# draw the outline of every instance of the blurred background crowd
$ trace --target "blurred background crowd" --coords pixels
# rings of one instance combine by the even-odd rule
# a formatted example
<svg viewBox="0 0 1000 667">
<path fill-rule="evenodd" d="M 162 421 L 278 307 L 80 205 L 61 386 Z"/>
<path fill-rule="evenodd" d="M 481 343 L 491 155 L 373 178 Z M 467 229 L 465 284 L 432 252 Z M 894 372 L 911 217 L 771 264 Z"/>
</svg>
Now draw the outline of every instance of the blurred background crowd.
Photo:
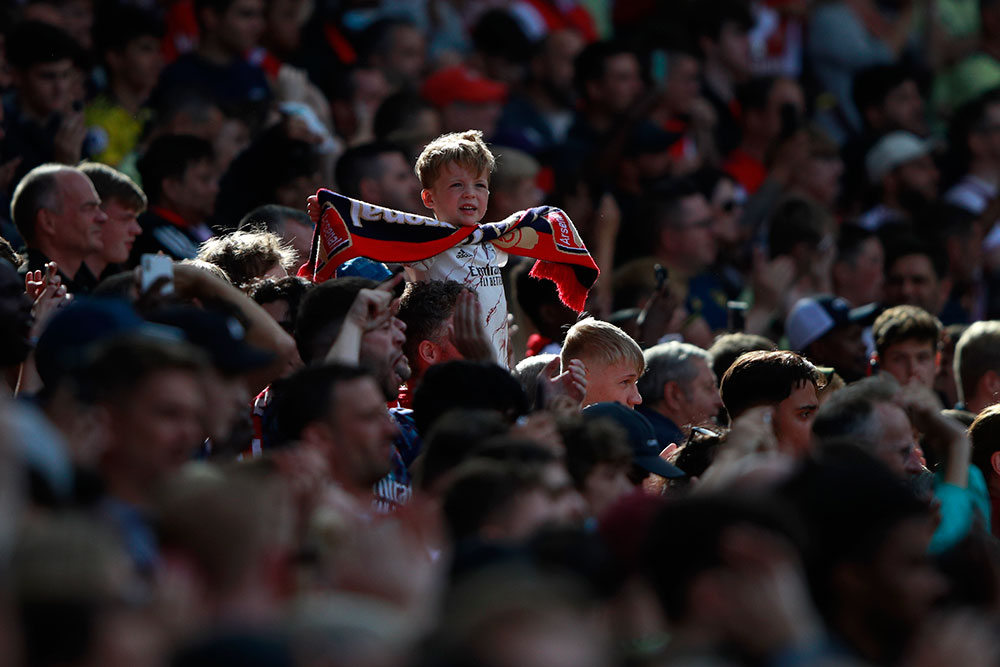
<svg viewBox="0 0 1000 667">
<path fill-rule="evenodd" d="M 995 665 L 1000 661 L 1000 70 L 1000 0 L 9 0 L 0 10 L 0 660 L 16 666 L 368 666 Z M 315 227 L 305 201 L 323 187 L 377 206 L 430 216 L 413 163 L 429 141 L 478 129 L 496 157 L 483 223 L 546 203 L 566 211 L 601 271 L 582 315 L 564 305 L 554 284 L 530 276 L 531 262 L 511 256 L 501 270 L 509 317 L 510 357 L 498 365 L 480 320 L 475 284 L 403 281 L 398 266 L 357 257 L 318 285 L 295 274 L 309 258 Z"/>
</svg>

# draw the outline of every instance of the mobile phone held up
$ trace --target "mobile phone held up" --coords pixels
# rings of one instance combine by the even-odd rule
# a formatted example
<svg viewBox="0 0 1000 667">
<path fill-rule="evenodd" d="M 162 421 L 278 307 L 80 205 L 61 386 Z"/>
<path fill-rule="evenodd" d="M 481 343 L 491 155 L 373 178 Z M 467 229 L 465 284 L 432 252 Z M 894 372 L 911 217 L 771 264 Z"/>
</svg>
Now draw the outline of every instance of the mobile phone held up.
<svg viewBox="0 0 1000 667">
<path fill-rule="evenodd" d="M 142 254 L 141 259 L 142 278 L 141 283 L 141 289 L 144 294 L 152 287 L 162 280 L 167 279 L 160 290 L 160 294 L 166 295 L 174 293 L 174 282 L 173 261 L 170 257 L 160 254 Z"/>
</svg>

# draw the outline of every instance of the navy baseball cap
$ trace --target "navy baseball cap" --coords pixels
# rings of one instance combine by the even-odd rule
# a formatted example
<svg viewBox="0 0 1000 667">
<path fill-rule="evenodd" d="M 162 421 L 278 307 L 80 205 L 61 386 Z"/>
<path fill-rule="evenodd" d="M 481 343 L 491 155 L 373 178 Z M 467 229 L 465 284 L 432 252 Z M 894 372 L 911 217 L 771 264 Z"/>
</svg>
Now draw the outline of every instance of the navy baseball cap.
<svg viewBox="0 0 1000 667">
<path fill-rule="evenodd" d="M 246 331 L 240 322 L 234 317 L 211 311 L 193 307 L 177 307 L 158 311 L 150 316 L 150 320 L 177 328 L 183 332 L 186 340 L 207 352 L 212 363 L 223 374 L 234 375 L 264 367 L 274 361 L 274 355 L 268 351 L 253 346 L 246 342 Z"/>
<path fill-rule="evenodd" d="M 148 322 L 137 313 L 131 304 L 121 298 L 80 298 L 58 310 L 43 331 L 36 346 L 36 366 L 40 377 L 45 385 L 50 387 L 62 377 L 79 369 L 87 360 L 87 351 L 93 344 L 107 340 L 119 335 L 132 334 L 176 341 L 184 340 L 184 334 L 178 329 Z"/>
<path fill-rule="evenodd" d="M 634 463 L 648 472 L 667 478 L 677 478 L 687 476 L 682 470 L 659 457 L 663 448 L 659 444 L 652 424 L 641 414 L 621 404 L 613 402 L 602 402 L 587 406 L 581 411 L 585 420 L 608 419 L 615 422 L 625 430 L 632 453 Z"/>
</svg>

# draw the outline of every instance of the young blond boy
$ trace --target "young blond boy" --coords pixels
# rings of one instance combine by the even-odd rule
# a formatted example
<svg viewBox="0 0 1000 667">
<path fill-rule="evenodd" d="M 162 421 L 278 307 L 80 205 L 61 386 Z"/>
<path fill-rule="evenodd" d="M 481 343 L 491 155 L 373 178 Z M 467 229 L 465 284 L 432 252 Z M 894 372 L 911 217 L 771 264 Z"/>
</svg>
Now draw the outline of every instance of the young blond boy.
<svg viewBox="0 0 1000 667">
<path fill-rule="evenodd" d="M 567 369 L 571 360 L 578 359 L 583 362 L 586 368 L 587 384 L 582 406 L 600 402 L 616 402 L 631 408 L 643 402 L 636 385 L 645 370 L 645 362 L 641 348 L 628 334 L 615 325 L 589 317 L 574 324 L 567 333 L 560 355 L 563 370 Z"/>
<path fill-rule="evenodd" d="M 489 180 L 495 166 L 494 156 L 485 143 L 479 130 L 442 135 L 427 145 L 416 161 L 415 172 L 422 185 L 421 197 L 425 206 L 433 211 L 436 219 L 458 226 L 475 226 L 481 222 L 486 212 L 489 198 Z M 476 291 L 479 297 L 481 321 L 494 349 L 497 362 L 506 366 L 508 362 L 507 306 L 500 269 L 506 262 L 507 254 L 488 243 L 455 246 L 429 259 L 406 266 L 407 278 L 412 281 L 447 280 L 459 282 Z"/>
</svg>

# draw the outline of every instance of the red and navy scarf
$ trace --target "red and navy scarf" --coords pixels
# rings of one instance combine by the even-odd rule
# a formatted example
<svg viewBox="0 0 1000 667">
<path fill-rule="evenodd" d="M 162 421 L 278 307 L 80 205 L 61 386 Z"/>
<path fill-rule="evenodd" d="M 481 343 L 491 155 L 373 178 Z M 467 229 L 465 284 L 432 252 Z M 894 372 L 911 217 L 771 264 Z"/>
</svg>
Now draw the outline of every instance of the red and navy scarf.
<svg viewBox="0 0 1000 667">
<path fill-rule="evenodd" d="M 514 255 L 538 259 L 529 274 L 535 278 L 552 280 L 556 285 L 562 302 L 577 312 L 582 312 L 589 291 L 599 275 L 599 270 L 568 216 L 558 208 L 542 206 L 515 213 L 503 221 L 472 226 L 457 226 L 431 218 L 393 210 L 352 199 L 322 188 L 317 193 L 321 207 L 321 216 L 314 233 L 309 262 L 299 270 L 299 274 L 319 283 L 333 277 L 338 266 L 357 256 L 392 263 L 409 263 L 427 259 L 457 245 L 492 243 L 498 249 Z"/>
</svg>

